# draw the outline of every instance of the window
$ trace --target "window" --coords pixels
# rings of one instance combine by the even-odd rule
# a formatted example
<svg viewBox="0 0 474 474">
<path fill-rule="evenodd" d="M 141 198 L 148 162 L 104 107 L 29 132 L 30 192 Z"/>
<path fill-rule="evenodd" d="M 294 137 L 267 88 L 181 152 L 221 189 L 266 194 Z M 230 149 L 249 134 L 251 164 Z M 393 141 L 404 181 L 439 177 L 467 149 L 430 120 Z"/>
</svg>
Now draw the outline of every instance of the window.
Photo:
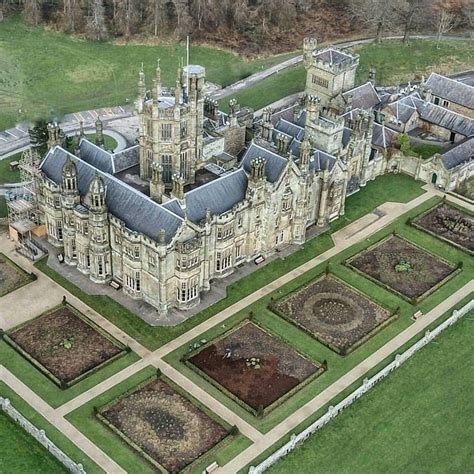
<svg viewBox="0 0 474 474">
<path fill-rule="evenodd" d="M 56 208 L 60 208 L 61 203 L 60 198 L 60 196 L 55 195 L 54 198 L 54 207 Z"/>
<path fill-rule="evenodd" d="M 135 274 L 135 290 L 138 292 L 142 291 L 141 290 L 141 277 L 140 272 L 137 271 Z"/>
<path fill-rule="evenodd" d="M 170 183 L 172 178 L 172 156 L 170 155 L 162 155 L 163 178 L 164 183 Z"/>
<path fill-rule="evenodd" d="M 90 255 L 91 254 L 87 253 L 86 258 L 86 262 L 87 268 L 90 268 L 91 261 L 90 259 Z"/>
<path fill-rule="evenodd" d="M 242 252 L 243 242 L 237 242 L 236 245 L 235 251 L 235 255 L 236 259 L 242 257 Z"/>
<path fill-rule="evenodd" d="M 188 255 L 178 255 L 176 262 L 176 268 L 179 270 L 183 270 L 190 269 L 196 267 L 199 263 L 199 253 L 197 252 L 193 252 L 192 254 Z"/>
<path fill-rule="evenodd" d="M 98 256 L 97 258 L 98 270 L 98 275 L 103 275 L 103 261 L 102 256 Z"/>
<path fill-rule="evenodd" d="M 217 227 L 217 239 L 221 240 L 225 240 L 233 235 L 233 228 L 232 223 Z"/>
<path fill-rule="evenodd" d="M 115 243 L 117 244 L 121 244 L 121 239 L 119 234 L 117 233 L 115 233 Z"/>
<path fill-rule="evenodd" d="M 149 258 L 149 265 L 153 267 L 156 265 L 156 260 L 154 256 L 152 255 L 150 255 Z"/>
<path fill-rule="evenodd" d="M 433 101 L 435 105 L 439 105 L 440 103 L 440 98 L 438 97 L 434 97 L 434 101 Z"/>
<path fill-rule="evenodd" d="M 227 249 L 222 252 L 217 252 L 216 257 L 216 271 L 223 271 L 227 269 L 231 266 L 232 262 L 232 249 L 230 248 L 228 249 Z"/>
<path fill-rule="evenodd" d="M 242 228 L 243 224 L 243 216 L 242 214 L 238 214 L 237 219 L 237 226 L 238 228 Z"/>
<path fill-rule="evenodd" d="M 313 74 L 312 77 L 312 83 L 316 85 L 318 85 L 322 87 L 327 88 L 329 87 L 329 81 L 325 79 Z"/>
<path fill-rule="evenodd" d="M 84 234 L 87 235 L 89 234 L 89 229 L 88 224 L 89 223 L 85 222 L 83 228 Z"/>
<path fill-rule="evenodd" d="M 180 155 L 180 173 L 183 178 L 186 179 L 188 175 L 188 153 L 187 151 L 183 151 Z"/>
<path fill-rule="evenodd" d="M 192 300 L 198 297 L 199 293 L 198 281 L 198 277 L 195 277 L 187 281 L 183 281 L 178 285 L 177 290 L 177 298 L 179 302 L 187 302 Z"/>
<path fill-rule="evenodd" d="M 444 107 L 448 107 L 449 105 L 449 101 L 445 100 L 443 100 L 442 105 Z"/>
<path fill-rule="evenodd" d="M 134 256 L 136 259 L 140 258 L 140 248 L 139 246 L 135 246 L 134 249 Z"/>
<path fill-rule="evenodd" d="M 62 241 L 63 240 L 63 236 L 62 221 L 58 220 L 56 224 L 57 230 L 57 234 L 58 240 Z"/>
<path fill-rule="evenodd" d="M 289 211 L 291 208 L 292 201 L 291 199 L 291 195 L 285 195 L 283 199 L 282 205 L 282 209 L 285 213 L 285 211 Z"/>
<path fill-rule="evenodd" d="M 279 245 L 279 244 L 283 243 L 284 239 L 284 231 L 280 231 L 282 232 L 278 232 L 275 239 L 275 245 Z"/>
<path fill-rule="evenodd" d="M 185 138 L 187 136 L 188 132 L 187 122 L 186 121 L 182 121 L 184 122 L 181 122 L 180 131 L 180 136 L 181 138 Z"/>
<path fill-rule="evenodd" d="M 166 141 L 170 141 L 172 137 L 172 124 L 170 123 L 163 123 L 165 124 L 161 124 L 161 134 L 162 140 Z"/>
</svg>

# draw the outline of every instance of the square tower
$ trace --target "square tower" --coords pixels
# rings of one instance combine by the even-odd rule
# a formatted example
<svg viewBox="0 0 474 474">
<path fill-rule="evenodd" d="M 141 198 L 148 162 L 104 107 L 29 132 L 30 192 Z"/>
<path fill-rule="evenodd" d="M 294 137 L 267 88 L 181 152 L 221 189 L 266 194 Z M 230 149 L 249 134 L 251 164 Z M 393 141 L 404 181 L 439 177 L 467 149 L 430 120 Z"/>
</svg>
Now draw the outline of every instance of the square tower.
<svg viewBox="0 0 474 474">
<path fill-rule="evenodd" d="M 334 48 L 329 48 L 321 50 L 311 49 L 316 46 L 316 41 L 306 39 L 304 45 L 304 63 L 307 73 L 306 87 L 305 91 L 307 95 L 320 97 L 321 101 L 321 106 L 326 107 L 332 99 L 341 93 L 351 89 L 354 87 L 356 71 L 359 63 L 359 55 L 343 52 Z"/>
</svg>

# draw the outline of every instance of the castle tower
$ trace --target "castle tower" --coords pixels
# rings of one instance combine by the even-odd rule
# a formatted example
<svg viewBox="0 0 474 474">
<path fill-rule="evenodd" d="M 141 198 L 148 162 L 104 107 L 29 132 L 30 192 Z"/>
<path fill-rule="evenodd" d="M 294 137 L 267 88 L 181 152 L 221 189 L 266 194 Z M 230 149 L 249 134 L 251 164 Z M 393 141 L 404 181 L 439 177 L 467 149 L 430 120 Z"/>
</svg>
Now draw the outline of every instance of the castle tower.
<svg viewBox="0 0 474 474">
<path fill-rule="evenodd" d="M 60 128 L 57 122 L 53 122 L 55 123 L 48 123 L 47 125 L 48 137 L 47 143 L 48 149 L 55 147 L 53 146 L 61 145 L 64 138 L 64 134 Z"/>
<path fill-rule="evenodd" d="M 140 177 L 145 180 L 152 180 L 152 164 L 156 163 L 162 166 L 162 179 L 168 189 L 172 187 L 172 178 L 175 174 L 181 176 L 186 184 L 193 183 L 195 179 L 195 173 L 202 163 L 204 103 L 205 70 L 202 66 L 192 65 L 178 69 L 175 91 L 166 91 L 161 85 L 161 72 L 158 65 L 154 82 L 152 98 L 148 99 L 142 95 L 137 102 L 137 110 L 139 117 L 140 169 Z M 139 94 L 143 94 L 144 88 L 144 76 L 140 72 L 139 83 Z"/>
<path fill-rule="evenodd" d="M 150 197 L 158 203 L 162 203 L 163 195 L 165 191 L 165 186 L 163 180 L 163 169 L 161 165 L 157 163 L 152 163 L 152 177 L 150 183 Z"/>
<path fill-rule="evenodd" d="M 96 283 L 105 283 L 110 281 L 112 274 L 108 214 L 106 202 L 106 187 L 102 178 L 97 174 L 90 184 L 89 191 L 87 196 L 89 204 L 89 223 L 90 245 L 90 279 Z"/>
<path fill-rule="evenodd" d="M 65 263 L 69 265 L 76 265 L 76 241 L 75 243 L 76 232 L 74 216 L 74 209 L 80 201 L 80 197 L 77 185 L 77 168 L 73 161 L 68 157 L 63 167 L 62 172 L 61 201 L 63 228 L 63 239 Z"/>
<path fill-rule="evenodd" d="M 315 95 L 321 98 L 321 102 L 324 107 L 327 107 L 330 101 L 339 94 L 353 88 L 355 81 L 355 76 L 359 61 L 359 55 L 344 52 L 333 48 L 329 48 L 322 50 L 316 50 L 317 44 L 315 40 L 305 39 L 303 47 L 304 66 L 307 72 L 306 86 L 305 91 L 307 95 Z"/>
</svg>

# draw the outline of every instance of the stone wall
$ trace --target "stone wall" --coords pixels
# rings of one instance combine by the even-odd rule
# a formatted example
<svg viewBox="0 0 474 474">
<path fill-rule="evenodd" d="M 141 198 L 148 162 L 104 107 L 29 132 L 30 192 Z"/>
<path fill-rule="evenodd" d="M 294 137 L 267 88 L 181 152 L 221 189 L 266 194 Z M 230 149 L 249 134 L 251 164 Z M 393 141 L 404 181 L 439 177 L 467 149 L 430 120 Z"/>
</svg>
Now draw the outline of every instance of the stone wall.
<svg viewBox="0 0 474 474">
<path fill-rule="evenodd" d="M 9 399 L 0 398 L 0 408 L 22 428 L 32 436 L 57 459 L 73 474 L 85 474 L 86 472 L 81 464 L 77 464 L 72 460 L 61 450 L 46 436 L 45 431 L 37 428 L 31 423 L 19 412 L 13 407 Z"/>
</svg>

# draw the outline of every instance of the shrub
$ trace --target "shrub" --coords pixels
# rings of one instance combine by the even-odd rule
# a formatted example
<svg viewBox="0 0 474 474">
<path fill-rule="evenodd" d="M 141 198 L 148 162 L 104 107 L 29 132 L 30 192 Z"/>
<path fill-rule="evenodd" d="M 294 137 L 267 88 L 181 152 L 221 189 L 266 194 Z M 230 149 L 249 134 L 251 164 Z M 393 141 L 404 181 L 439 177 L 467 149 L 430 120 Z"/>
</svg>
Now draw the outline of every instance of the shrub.
<svg viewBox="0 0 474 474">
<path fill-rule="evenodd" d="M 237 436 L 239 433 L 239 428 L 235 425 L 233 425 L 229 430 L 229 435 L 233 436 Z"/>
</svg>

